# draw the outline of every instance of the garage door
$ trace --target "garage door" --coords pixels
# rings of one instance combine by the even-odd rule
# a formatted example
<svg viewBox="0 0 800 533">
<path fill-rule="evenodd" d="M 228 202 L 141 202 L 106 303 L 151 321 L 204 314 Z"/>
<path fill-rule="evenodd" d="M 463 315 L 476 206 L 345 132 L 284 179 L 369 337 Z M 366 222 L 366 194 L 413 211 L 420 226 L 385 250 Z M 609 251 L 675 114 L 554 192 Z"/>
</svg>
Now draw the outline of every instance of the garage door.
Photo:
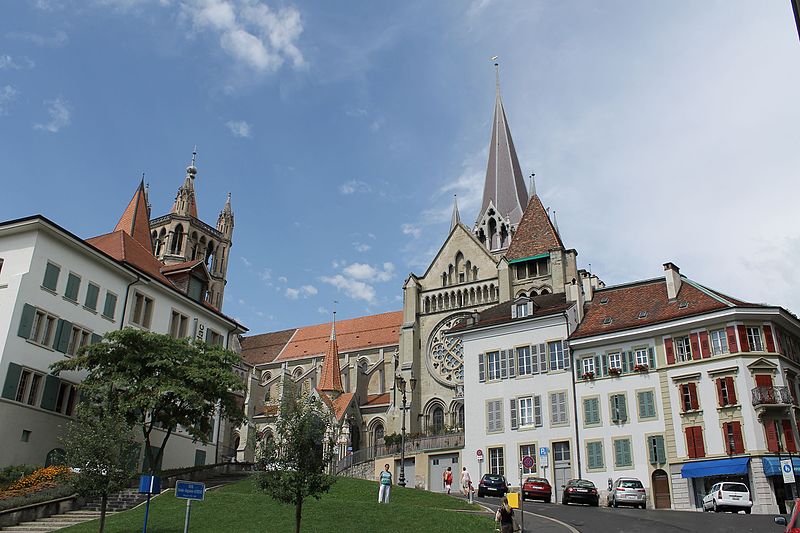
<svg viewBox="0 0 800 533">
<path fill-rule="evenodd" d="M 405 477 L 406 487 L 415 488 L 415 458 L 405 458 Z M 395 483 L 399 483 L 400 479 L 400 461 L 399 459 L 395 461 Z"/>
<path fill-rule="evenodd" d="M 445 490 L 443 484 L 443 474 L 449 466 L 451 468 L 453 479 L 453 484 L 457 485 L 459 478 L 459 453 L 451 454 L 447 454 L 433 455 L 429 456 L 428 473 L 429 471 L 427 490 L 440 492 Z"/>
</svg>

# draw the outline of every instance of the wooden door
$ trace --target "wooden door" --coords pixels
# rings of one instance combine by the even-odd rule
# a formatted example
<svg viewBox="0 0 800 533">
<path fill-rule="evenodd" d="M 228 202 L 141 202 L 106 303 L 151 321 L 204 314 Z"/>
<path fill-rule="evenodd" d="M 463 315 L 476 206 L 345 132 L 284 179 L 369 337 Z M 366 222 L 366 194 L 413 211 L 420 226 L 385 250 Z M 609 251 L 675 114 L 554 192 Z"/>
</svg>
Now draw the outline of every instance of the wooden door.
<svg viewBox="0 0 800 533">
<path fill-rule="evenodd" d="M 659 469 L 653 472 L 652 477 L 652 496 L 655 508 L 658 509 L 671 509 L 671 501 L 668 477 L 664 470 Z"/>
</svg>

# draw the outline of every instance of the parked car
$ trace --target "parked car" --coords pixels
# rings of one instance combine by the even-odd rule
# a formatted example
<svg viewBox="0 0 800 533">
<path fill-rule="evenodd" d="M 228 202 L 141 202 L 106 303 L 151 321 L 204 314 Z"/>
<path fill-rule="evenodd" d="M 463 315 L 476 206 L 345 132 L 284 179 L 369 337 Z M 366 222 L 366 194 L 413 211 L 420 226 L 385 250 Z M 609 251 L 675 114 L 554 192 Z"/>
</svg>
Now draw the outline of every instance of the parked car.
<svg viewBox="0 0 800 533">
<path fill-rule="evenodd" d="M 478 490 L 478 496 L 481 497 L 488 495 L 504 496 L 508 491 L 508 484 L 505 477 L 501 475 L 491 474 L 484 474 L 479 483 Z"/>
<path fill-rule="evenodd" d="M 723 482 L 713 485 L 709 493 L 703 497 L 702 504 L 703 511 L 711 511 L 718 512 L 728 510 L 738 513 L 741 509 L 747 514 L 751 514 L 752 502 L 749 489 L 745 484 L 737 482 Z"/>
<path fill-rule="evenodd" d="M 774 522 L 778 525 L 784 526 L 784 533 L 800 533 L 800 520 L 798 520 L 798 512 L 800 509 L 800 499 L 796 499 L 792 514 L 788 519 L 782 516 L 774 517 Z"/>
<path fill-rule="evenodd" d="M 607 506 L 616 508 L 620 505 L 630 505 L 637 507 L 646 508 L 646 502 L 647 498 L 646 491 L 641 481 L 635 478 L 619 478 L 614 482 L 609 491 L 607 497 Z"/>
<path fill-rule="evenodd" d="M 588 480 L 580 479 L 573 479 L 568 481 L 564 487 L 564 491 L 562 497 L 562 504 L 566 505 L 570 503 L 586 503 L 595 507 L 599 505 L 599 496 L 598 491 L 594 483 Z"/>
<path fill-rule="evenodd" d="M 546 479 L 538 477 L 528 477 L 523 481 L 522 494 L 523 499 L 540 499 L 547 503 L 551 502 L 552 494 L 552 488 L 550 484 Z"/>
</svg>

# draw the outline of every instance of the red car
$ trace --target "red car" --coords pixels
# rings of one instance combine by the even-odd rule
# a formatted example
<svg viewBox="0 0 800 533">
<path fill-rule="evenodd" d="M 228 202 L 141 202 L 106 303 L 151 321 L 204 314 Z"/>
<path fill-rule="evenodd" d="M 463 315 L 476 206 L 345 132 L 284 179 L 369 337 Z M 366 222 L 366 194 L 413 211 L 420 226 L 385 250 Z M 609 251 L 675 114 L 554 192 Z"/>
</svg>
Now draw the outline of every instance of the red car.
<svg viewBox="0 0 800 533">
<path fill-rule="evenodd" d="M 798 519 L 798 512 L 800 509 L 800 499 L 796 499 L 793 511 L 788 521 L 785 517 L 775 517 L 774 522 L 779 525 L 785 526 L 784 533 L 800 533 L 800 519 Z"/>
<path fill-rule="evenodd" d="M 527 477 L 524 481 L 522 489 L 522 495 L 523 499 L 540 499 L 547 503 L 551 502 L 552 492 L 552 487 L 546 479 L 538 477 Z"/>
</svg>

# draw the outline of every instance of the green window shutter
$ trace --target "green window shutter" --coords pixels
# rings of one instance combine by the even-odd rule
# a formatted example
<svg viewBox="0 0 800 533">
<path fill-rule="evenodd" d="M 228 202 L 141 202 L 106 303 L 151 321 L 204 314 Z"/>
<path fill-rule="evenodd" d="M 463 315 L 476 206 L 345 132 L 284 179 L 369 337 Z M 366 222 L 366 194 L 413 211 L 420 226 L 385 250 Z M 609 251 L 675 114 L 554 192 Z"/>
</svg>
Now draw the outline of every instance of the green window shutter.
<svg viewBox="0 0 800 533">
<path fill-rule="evenodd" d="M 114 318 L 117 301 L 116 295 L 107 292 L 105 301 L 104 306 L 103 315 L 109 318 Z"/>
<path fill-rule="evenodd" d="M 626 422 L 628 418 L 627 413 L 626 397 L 623 394 L 618 395 L 618 400 L 620 419 L 621 422 Z"/>
<path fill-rule="evenodd" d="M 508 378 L 512 378 L 516 377 L 516 370 L 514 350 L 508 350 L 507 354 L 508 366 Z"/>
<path fill-rule="evenodd" d="M 630 352 L 623 352 L 620 352 L 621 363 L 622 365 L 622 372 L 625 373 L 630 372 L 628 371 L 633 369 L 629 366 L 628 353 Z"/>
<path fill-rule="evenodd" d="M 650 418 L 655 416 L 654 402 L 653 393 L 652 391 L 646 391 L 638 393 L 637 397 L 638 401 L 639 415 L 642 418 Z"/>
<path fill-rule="evenodd" d="M 36 309 L 35 307 L 29 304 L 24 304 L 23 310 L 18 331 L 18 335 L 26 339 L 30 337 L 31 331 Z"/>
<path fill-rule="evenodd" d="M 90 309 L 95 310 L 97 309 L 97 305 L 99 293 L 99 287 L 91 283 L 87 285 L 87 290 L 85 302 L 85 306 Z"/>
<path fill-rule="evenodd" d="M 77 301 L 78 294 L 80 285 L 80 277 L 72 273 L 69 273 L 68 278 L 67 285 L 65 291 L 65 297 L 73 301 Z"/>
<path fill-rule="evenodd" d="M 2 397 L 11 400 L 15 400 L 20 377 L 22 371 L 22 367 L 14 363 L 9 363 L 5 381 L 2 393 Z"/>
<path fill-rule="evenodd" d="M 657 462 L 656 438 L 651 436 L 652 437 L 648 437 L 647 442 L 648 451 L 649 459 L 650 464 L 656 464 Z"/>
<path fill-rule="evenodd" d="M 40 405 L 44 409 L 54 411 L 56 404 L 61 382 L 59 378 L 49 373 L 45 378 L 44 388 Z"/>
<path fill-rule="evenodd" d="M 649 368 L 652 369 L 656 368 L 655 359 L 654 348 L 650 347 L 648 348 Z"/>
<path fill-rule="evenodd" d="M 66 353 L 69 347 L 69 342 L 72 331 L 73 324 L 63 319 L 59 319 L 57 324 L 56 331 L 54 338 L 53 348 L 63 353 Z"/>
<path fill-rule="evenodd" d="M 656 436 L 655 439 L 656 440 L 657 458 L 658 463 L 662 464 L 666 462 L 665 441 L 663 436 Z"/>
<path fill-rule="evenodd" d="M 518 427 L 517 412 L 517 400 L 512 398 L 510 401 L 510 409 L 511 429 L 515 431 Z"/>
<path fill-rule="evenodd" d="M 630 440 L 626 439 L 627 440 L 620 441 L 622 445 L 622 457 L 625 465 L 632 465 L 631 448 L 631 444 Z"/>
<path fill-rule="evenodd" d="M 621 443 L 624 441 L 619 440 L 615 440 L 614 443 L 615 465 L 618 467 L 624 465 L 623 460 L 622 447 Z"/>
<path fill-rule="evenodd" d="M 210 344 L 212 336 L 213 331 L 209 328 L 206 328 L 205 337 L 205 342 Z"/>
<path fill-rule="evenodd" d="M 201 466 L 205 465 L 206 457 L 206 452 L 203 450 L 196 450 L 195 455 L 195 461 L 194 465 L 197 466 Z"/>
<path fill-rule="evenodd" d="M 484 362 L 485 357 L 483 353 L 482 353 L 478 355 L 479 377 L 479 381 L 481 382 L 485 382 L 485 360 Z"/>
<path fill-rule="evenodd" d="M 606 354 L 602 354 L 601 359 L 602 372 L 601 376 L 607 376 L 608 374 L 608 359 Z"/>
<path fill-rule="evenodd" d="M 592 400 L 588 399 L 583 400 L 584 418 L 584 425 L 589 425 L 593 423 L 591 416 L 592 416 L 591 411 L 591 401 Z"/>
<path fill-rule="evenodd" d="M 597 377 L 601 376 L 601 361 L 600 356 L 596 355 L 594 358 L 594 372 Z"/>
<path fill-rule="evenodd" d="M 51 290 L 56 291 L 57 287 L 58 278 L 60 273 L 60 267 L 57 266 L 51 263 L 47 263 L 43 281 L 42 286 Z"/>
</svg>

